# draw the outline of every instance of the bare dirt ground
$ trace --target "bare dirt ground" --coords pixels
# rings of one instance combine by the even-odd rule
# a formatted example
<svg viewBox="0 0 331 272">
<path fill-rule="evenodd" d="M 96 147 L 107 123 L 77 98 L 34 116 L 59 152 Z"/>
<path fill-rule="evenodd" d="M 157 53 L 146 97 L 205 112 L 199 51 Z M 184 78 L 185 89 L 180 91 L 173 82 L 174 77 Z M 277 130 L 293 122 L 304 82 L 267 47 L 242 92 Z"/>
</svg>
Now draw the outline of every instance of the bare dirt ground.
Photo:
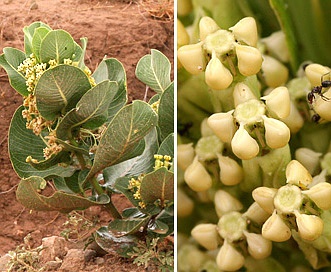
<svg viewBox="0 0 331 272">
<path fill-rule="evenodd" d="M 88 43 L 86 57 L 86 63 L 92 72 L 105 55 L 116 58 L 122 62 L 127 72 L 129 100 L 144 98 L 145 86 L 135 78 L 134 73 L 136 64 L 140 58 L 146 54 L 150 53 L 150 49 L 157 49 L 164 53 L 173 64 L 173 52 L 174 46 L 173 33 L 173 0 L 135 0 L 131 1 L 117 0 L 108 1 L 86 0 L 0 0 L 0 55 L 4 47 L 13 47 L 23 50 L 23 27 L 35 21 L 41 21 L 46 23 L 54 29 L 63 29 L 69 32 L 79 44 L 80 37 L 88 37 Z M 0 228 L 0 257 L 23 242 L 23 238 L 30 233 L 36 246 L 41 244 L 41 238 L 59 234 L 64 228 L 63 224 L 67 219 L 66 215 L 50 212 L 32 212 L 26 209 L 16 201 L 15 192 L 19 179 L 12 169 L 7 150 L 7 134 L 12 114 L 22 102 L 22 98 L 9 85 L 7 76 L 4 70 L 0 69 Z M 140 270 L 128 260 L 121 259 L 116 254 L 104 256 L 103 262 L 96 263 L 92 260 L 77 266 L 73 264 L 71 271 L 145 271 L 144 268 Z M 108 220 L 99 208 L 92 208 L 86 211 L 86 216 L 92 218 L 98 217 L 102 220 Z M 120 210 L 129 205 L 125 198 L 119 197 L 116 203 Z M 76 247 L 72 243 L 68 247 Z"/>
</svg>

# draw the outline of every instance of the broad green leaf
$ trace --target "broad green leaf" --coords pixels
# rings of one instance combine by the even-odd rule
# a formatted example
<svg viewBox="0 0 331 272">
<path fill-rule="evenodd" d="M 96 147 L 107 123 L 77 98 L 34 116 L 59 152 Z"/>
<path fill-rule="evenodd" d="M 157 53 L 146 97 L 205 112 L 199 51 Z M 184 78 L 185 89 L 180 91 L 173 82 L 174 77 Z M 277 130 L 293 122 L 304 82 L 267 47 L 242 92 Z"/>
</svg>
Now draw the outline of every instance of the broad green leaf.
<svg viewBox="0 0 331 272">
<path fill-rule="evenodd" d="M 122 63 L 117 60 L 118 59 L 111 58 L 107 59 L 104 59 L 99 65 L 95 71 L 92 76 L 95 80 L 97 84 L 105 80 L 114 81 L 118 83 L 118 90 L 115 98 L 110 105 L 108 111 L 108 121 L 110 121 L 119 110 L 126 104 L 127 100 L 127 84 L 126 73 Z"/>
<path fill-rule="evenodd" d="M 167 137 L 161 144 L 157 153 L 157 154 L 164 155 L 168 155 L 172 157 L 173 160 L 174 156 L 174 133 L 172 133 L 167 136 Z"/>
<path fill-rule="evenodd" d="M 147 216 L 138 209 L 139 208 L 133 207 L 129 207 L 131 208 L 124 209 L 122 213 L 123 218 L 139 218 Z"/>
<path fill-rule="evenodd" d="M 150 220 L 151 216 L 146 216 L 142 218 L 132 218 L 120 219 L 116 219 L 109 223 L 108 227 L 116 237 L 119 237 L 127 235 L 132 234 L 139 231 L 141 227 L 145 226 L 148 222 Z"/>
<path fill-rule="evenodd" d="M 137 236 L 133 235 L 129 235 L 121 237 L 116 237 L 108 227 L 102 227 L 96 231 L 93 235 L 93 237 L 95 241 L 101 248 L 107 252 L 117 252 L 117 253 L 121 252 L 126 248 L 132 248 L 136 243 L 138 239 Z"/>
<path fill-rule="evenodd" d="M 63 59 L 72 59 L 75 52 L 75 44 L 73 39 L 69 33 L 63 30 L 51 30 L 44 38 L 40 46 L 40 61 L 46 63 L 47 63 L 51 60 L 55 60 L 59 64 L 63 63 Z"/>
<path fill-rule="evenodd" d="M 64 178 L 62 177 L 54 177 L 53 180 L 54 185 L 57 191 L 61 191 L 66 193 L 73 194 L 74 192 L 68 187 L 66 182 Z"/>
<path fill-rule="evenodd" d="M 136 77 L 148 86 L 153 90 L 159 94 L 166 90 L 171 83 L 170 77 L 171 67 L 170 61 L 168 60 L 166 56 L 159 51 L 152 48 L 151 54 L 146 55 L 140 59 L 137 65 L 136 70 Z"/>
<path fill-rule="evenodd" d="M 13 116 L 10 126 L 9 131 L 9 143 L 8 145 L 10 158 L 14 169 L 18 176 L 22 178 L 26 178 L 32 176 L 48 177 L 51 176 L 70 176 L 75 172 L 75 168 L 70 166 L 66 167 L 56 165 L 45 170 L 37 170 L 25 161 L 28 156 L 32 156 L 33 158 L 41 161 L 44 160 L 43 150 L 46 146 L 42 139 L 34 134 L 31 130 L 26 129 L 26 120 L 22 116 L 22 110 L 25 108 L 21 105 L 16 111 Z"/>
<path fill-rule="evenodd" d="M 60 65 L 44 72 L 40 78 L 35 88 L 35 92 L 38 110 L 43 117 L 48 120 L 52 120 L 62 113 L 63 114 L 75 107 L 77 103 L 87 90 L 91 88 L 89 80 L 85 73 L 80 69 L 76 67 L 68 65 Z"/>
<path fill-rule="evenodd" d="M 50 29 L 45 27 L 38 27 L 40 28 L 36 28 L 32 39 L 32 49 L 34 54 L 38 61 L 40 61 L 40 49 L 42 41 L 47 34 L 49 33 Z"/>
<path fill-rule="evenodd" d="M 159 119 L 158 120 L 158 127 L 160 128 L 161 134 L 161 138 L 164 139 L 170 134 L 174 132 L 174 87 L 173 82 L 162 94 L 160 100 L 160 102 L 158 110 Z"/>
<path fill-rule="evenodd" d="M 160 99 L 160 95 L 159 94 L 155 94 L 148 102 L 150 105 L 156 102 Z"/>
<path fill-rule="evenodd" d="M 67 142 L 60 139 L 57 139 L 56 141 L 57 143 L 62 145 L 66 151 L 77 152 L 83 154 L 87 156 L 89 156 L 89 152 L 90 146 L 88 146 L 83 143 L 81 145 L 75 146 L 68 143 Z"/>
<path fill-rule="evenodd" d="M 174 176 L 173 172 L 168 171 L 165 167 L 161 167 L 155 171 L 148 174 L 143 177 L 140 188 L 140 192 L 141 198 L 144 203 L 153 203 L 156 201 L 160 201 L 161 204 L 163 204 L 167 201 L 173 201 L 174 197 Z"/>
<path fill-rule="evenodd" d="M 148 229 L 153 232 L 159 234 L 166 234 L 169 230 L 169 226 L 160 220 L 156 220 L 152 222 L 148 225 Z"/>
<path fill-rule="evenodd" d="M 145 142 L 145 150 L 141 155 L 123 162 L 106 168 L 103 172 L 105 183 L 104 185 L 112 187 L 118 177 L 133 176 L 137 176 L 142 173 L 146 173 L 152 171 L 154 166 L 154 156 L 157 152 L 158 146 L 156 129 L 152 129 L 150 133 L 146 135 L 144 140 Z"/>
<path fill-rule="evenodd" d="M 34 52 L 33 49 L 32 40 L 36 29 L 40 27 L 43 27 L 49 30 L 52 30 L 48 25 L 41 22 L 35 22 L 27 26 L 26 25 L 23 29 L 24 37 L 24 47 L 27 58 L 28 56 L 29 58 L 30 54 Z"/>
<path fill-rule="evenodd" d="M 75 108 L 68 112 L 58 125 L 56 132 L 58 138 L 62 140 L 67 140 L 72 138 L 72 131 L 81 127 L 91 129 L 95 129 L 102 125 L 107 119 L 108 115 L 108 108 L 113 99 L 116 94 L 118 87 L 116 82 L 111 82 L 107 80 L 100 83 L 85 93 L 81 98 L 77 104 Z"/>
<path fill-rule="evenodd" d="M 142 143 L 144 143 L 143 139 L 155 126 L 157 121 L 157 117 L 154 111 L 147 103 L 138 100 L 124 107 L 119 111 L 110 123 L 101 138 L 95 156 L 93 165 L 87 179 L 91 178 L 101 170 L 112 165 L 114 165 L 132 158 L 139 155 L 144 151 Z"/>
<path fill-rule="evenodd" d="M 0 55 L 0 66 L 2 66 L 5 70 L 7 72 L 10 84 L 17 92 L 24 96 L 28 96 L 29 93 L 27 89 L 25 77 L 17 70 L 18 66 L 26 59 L 25 53 L 21 51 L 14 48 L 7 47 L 3 49 L 4 54 Z"/>
<path fill-rule="evenodd" d="M 16 194 L 17 200 L 24 206 L 29 209 L 41 211 L 57 211 L 65 213 L 78 209 L 85 209 L 91 206 L 98 205 L 102 205 L 107 204 L 110 200 L 107 195 L 103 195 L 100 201 L 93 201 L 87 198 L 80 196 L 57 191 L 50 196 L 44 196 L 39 193 L 41 187 L 46 181 L 42 178 L 37 176 L 33 176 L 26 179 L 22 179 L 17 189 Z"/>
</svg>

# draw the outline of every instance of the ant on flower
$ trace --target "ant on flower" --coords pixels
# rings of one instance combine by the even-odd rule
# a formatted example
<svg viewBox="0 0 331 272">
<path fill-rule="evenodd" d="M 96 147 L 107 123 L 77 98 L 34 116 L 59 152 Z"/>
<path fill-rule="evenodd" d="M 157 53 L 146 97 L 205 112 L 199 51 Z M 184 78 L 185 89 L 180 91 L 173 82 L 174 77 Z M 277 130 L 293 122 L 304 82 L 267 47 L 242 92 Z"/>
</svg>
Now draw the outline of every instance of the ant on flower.
<svg viewBox="0 0 331 272">
<path fill-rule="evenodd" d="M 328 97 L 324 96 L 322 92 L 323 88 L 331 87 L 331 80 L 323 80 L 323 77 L 328 74 L 330 74 L 330 72 L 327 73 L 321 76 L 321 84 L 320 86 L 316 86 L 308 93 L 307 98 L 310 104 L 312 104 L 314 99 L 315 99 L 315 94 L 321 95 L 320 96 L 323 100 L 328 101 L 329 99 Z"/>
</svg>

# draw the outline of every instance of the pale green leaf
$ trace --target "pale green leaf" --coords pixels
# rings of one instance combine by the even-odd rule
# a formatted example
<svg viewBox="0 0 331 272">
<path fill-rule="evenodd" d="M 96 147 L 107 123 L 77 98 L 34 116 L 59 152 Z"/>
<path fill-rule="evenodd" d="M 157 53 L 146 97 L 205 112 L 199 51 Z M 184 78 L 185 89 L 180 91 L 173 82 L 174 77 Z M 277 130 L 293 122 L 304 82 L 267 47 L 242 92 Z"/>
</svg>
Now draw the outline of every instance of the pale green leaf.
<svg viewBox="0 0 331 272">
<path fill-rule="evenodd" d="M 40 78 L 35 88 L 35 92 L 38 110 L 43 117 L 48 120 L 53 120 L 55 117 L 68 111 L 75 107 L 77 103 L 87 90 L 91 88 L 89 80 L 85 73 L 80 69 L 76 67 L 68 65 L 59 65 L 44 72 Z"/>
<path fill-rule="evenodd" d="M 72 131 L 81 127 L 92 129 L 98 128 L 100 126 L 107 120 L 108 114 L 108 108 L 113 99 L 116 94 L 118 87 L 116 82 L 111 82 L 107 80 L 100 83 L 85 93 L 79 101 L 76 106 L 76 107 L 66 114 L 57 127 L 56 134 L 59 139 L 63 140 L 72 139 Z"/>
<path fill-rule="evenodd" d="M 49 33 L 50 29 L 45 27 L 38 27 L 40 28 L 36 28 L 32 39 L 32 49 L 34 54 L 38 61 L 40 61 L 40 51 L 41 43 L 45 36 Z"/>
<path fill-rule="evenodd" d="M 150 54 L 145 56 L 140 59 L 137 65 L 136 70 L 136 77 L 148 86 L 153 90 L 160 94 L 171 84 L 170 75 L 171 70 L 171 66 L 170 62 L 167 57 L 158 50 L 152 49 Z"/>
<path fill-rule="evenodd" d="M 160 100 L 160 102 L 158 110 L 159 119 L 158 120 L 158 126 L 161 132 L 161 140 L 165 139 L 168 135 L 174 132 L 174 87 L 173 82 L 162 94 Z"/>
<path fill-rule="evenodd" d="M 108 196 L 104 195 L 100 196 L 99 201 L 95 201 L 78 195 L 69 194 L 64 192 L 57 191 L 50 196 L 45 196 L 39 193 L 41 187 L 46 181 L 42 178 L 37 176 L 33 176 L 26 179 L 22 179 L 17 189 L 16 194 L 17 199 L 21 204 L 27 208 L 32 210 L 43 211 L 57 211 L 67 213 L 73 210 L 81 209 L 85 209 L 95 205 L 102 205 L 107 204 L 110 200 Z"/>
<path fill-rule="evenodd" d="M 138 218 L 134 218 L 116 219 L 109 223 L 108 227 L 111 231 L 116 237 L 119 237 L 127 235 L 132 234 L 139 231 L 139 229 L 147 224 L 151 217 L 152 216 L 144 216 L 146 217 Z"/>
<path fill-rule="evenodd" d="M 75 44 L 73 39 L 69 33 L 63 30 L 52 30 L 45 36 L 41 43 L 40 48 L 40 61 L 47 64 L 51 60 L 55 60 L 58 64 L 63 63 L 63 59 L 72 59 L 75 52 Z"/>
</svg>

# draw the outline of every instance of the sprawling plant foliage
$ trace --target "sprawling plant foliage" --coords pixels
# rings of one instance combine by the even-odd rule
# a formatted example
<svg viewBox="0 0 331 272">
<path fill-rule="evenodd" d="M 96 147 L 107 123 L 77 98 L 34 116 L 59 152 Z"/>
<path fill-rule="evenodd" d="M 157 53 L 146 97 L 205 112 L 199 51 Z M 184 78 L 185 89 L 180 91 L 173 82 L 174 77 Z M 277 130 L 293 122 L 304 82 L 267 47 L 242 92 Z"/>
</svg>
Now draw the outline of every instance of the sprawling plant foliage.
<svg viewBox="0 0 331 272">
<path fill-rule="evenodd" d="M 82 37 L 80 46 L 65 30 L 54 30 L 49 26 L 41 22 L 36 22 L 24 28 L 24 52 L 14 48 L 4 48 L 0 60 L 0 65 L 7 71 L 11 86 L 23 97 L 23 103 L 14 113 L 9 130 L 9 154 L 14 169 L 21 180 L 17 189 L 17 200 L 30 210 L 69 212 L 75 210 L 82 210 L 94 205 L 103 205 L 115 219 L 110 224 L 97 231 L 95 238 L 104 249 L 109 249 L 104 245 L 110 240 L 115 240 L 122 236 L 128 236 L 127 240 L 134 240 L 138 235 L 167 236 L 173 232 L 173 216 L 174 178 L 172 162 L 174 154 L 173 118 L 174 88 L 170 77 L 171 65 L 169 61 L 161 52 L 152 49 L 150 54 L 143 57 L 138 63 L 136 69 L 136 77 L 157 93 L 147 103 L 139 99 L 127 104 L 127 81 L 124 66 L 115 58 L 104 58 L 93 73 L 83 62 L 88 39 Z M 135 205 L 120 214 L 112 201 L 112 196 L 119 193 L 123 194 Z M 44 194 L 47 188 L 53 188 L 52 193 Z"/>
</svg>

